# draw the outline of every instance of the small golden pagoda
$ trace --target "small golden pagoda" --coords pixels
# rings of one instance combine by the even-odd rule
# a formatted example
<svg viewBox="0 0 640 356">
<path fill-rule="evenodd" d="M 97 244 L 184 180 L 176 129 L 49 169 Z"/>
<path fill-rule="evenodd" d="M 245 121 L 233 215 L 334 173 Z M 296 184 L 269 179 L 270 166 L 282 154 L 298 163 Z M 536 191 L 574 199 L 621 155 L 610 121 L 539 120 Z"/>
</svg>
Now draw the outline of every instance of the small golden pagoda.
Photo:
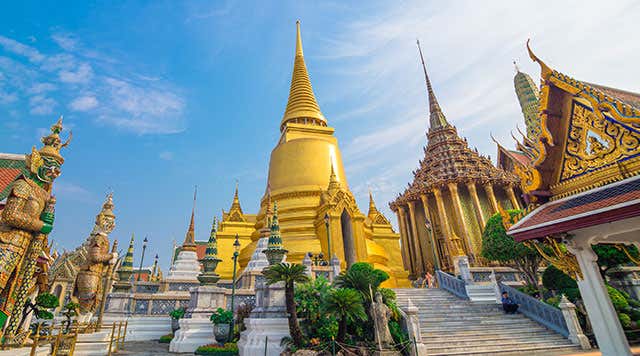
<svg viewBox="0 0 640 356">
<path fill-rule="evenodd" d="M 406 268 L 411 271 L 412 277 L 419 277 L 439 263 L 439 267 L 444 270 L 455 270 L 457 266 L 457 257 L 468 256 L 473 266 L 481 264 L 480 254 L 482 245 L 481 235 L 487 219 L 501 209 L 520 208 L 520 202 L 514 191 L 514 187 L 519 182 L 517 176 L 494 167 L 490 160 L 469 147 L 467 141 L 459 136 L 455 127 L 447 121 L 437 100 L 424 64 L 422 53 L 419 47 L 426 82 L 430 113 L 427 145 L 424 149 L 425 156 L 419 167 L 414 173 L 414 180 L 403 193 L 390 203 L 390 208 L 396 212 L 402 240 L 402 252 Z"/>
<path fill-rule="evenodd" d="M 403 268 L 398 234 L 394 232 L 388 221 L 374 206 L 366 217 L 359 209 L 348 185 L 337 140 L 333 134 L 335 129 L 330 127 L 316 100 L 304 59 L 299 21 L 297 23 L 296 49 L 289 97 L 283 117 L 279 125 L 281 136 L 271 154 L 268 178 L 268 186 L 262 199 L 260 210 L 256 217 L 250 244 L 244 245 L 239 258 L 241 268 L 245 267 L 251 258 L 265 223 L 265 214 L 268 208 L 268 191 L 273 202 L 277 203 L 283 244 L 288 251 L 287 261 L 300 263 L 308 252 L 318 253 L 323 252 L 325 256 L 335 255 L 342 261 L 343 269 L 355 262 L 364 261 L 372 263 L 375 267 L 388 272 L 391 277 L 386 284 L 391 287 L 408 285 L 407 274 Z M 232 251 L 224 247 L 225 252 Z"/>
</svg>

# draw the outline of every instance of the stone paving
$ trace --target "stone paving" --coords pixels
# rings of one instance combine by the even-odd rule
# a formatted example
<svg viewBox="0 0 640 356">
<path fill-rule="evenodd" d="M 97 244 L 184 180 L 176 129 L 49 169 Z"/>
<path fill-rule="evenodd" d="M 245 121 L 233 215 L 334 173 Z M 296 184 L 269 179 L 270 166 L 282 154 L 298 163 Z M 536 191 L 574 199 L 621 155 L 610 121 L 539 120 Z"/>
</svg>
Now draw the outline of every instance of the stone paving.
<svg viewBox="0 0 640 356">
<path fill-rule="evenodd" d="M 163 344 L 156 341 L 139 341 L 135 342 L 125 342 L 125 346 L 124 350 L 120 350 L 114 355 L 131 355 L 148 356 L 189 355 L 193 355 L 193 353 L 183 353 L 179 354 L 175 353 L 169 353 L 169 344 Z"/>
</svg>

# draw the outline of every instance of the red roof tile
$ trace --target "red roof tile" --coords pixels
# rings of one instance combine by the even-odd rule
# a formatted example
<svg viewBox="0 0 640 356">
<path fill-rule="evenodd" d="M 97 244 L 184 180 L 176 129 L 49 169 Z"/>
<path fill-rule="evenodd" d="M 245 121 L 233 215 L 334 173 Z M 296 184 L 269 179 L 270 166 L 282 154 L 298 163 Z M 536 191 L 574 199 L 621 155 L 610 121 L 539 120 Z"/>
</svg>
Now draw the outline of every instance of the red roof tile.
<svg viewBox="0 0 640 356">
<path fill-rule="evenodd" d="M 551 234 L 564 232 L 587 227 L 640 215 L 640 175 L 602 187 L 596 188 L 573 196 L 544 204 L 523 218 L 509 229 L 509 234 L 515 237 L 519 241 L 529 239 L 541 238 Z"/>
</svg>

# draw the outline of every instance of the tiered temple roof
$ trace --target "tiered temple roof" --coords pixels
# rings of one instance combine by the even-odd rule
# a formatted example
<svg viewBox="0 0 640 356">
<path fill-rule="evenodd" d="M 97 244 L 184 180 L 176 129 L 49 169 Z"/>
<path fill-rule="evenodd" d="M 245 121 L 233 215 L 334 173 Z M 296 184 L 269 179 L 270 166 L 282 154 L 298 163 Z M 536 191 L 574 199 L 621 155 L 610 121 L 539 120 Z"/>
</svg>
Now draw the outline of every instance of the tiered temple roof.
<svg viewBox="0 0 640 356">
<path fill-rule="evenodd" d="M 517 183 L 518 177 L 495 167 L 489 158 L 479 154 L 477 150 L 469 147 L 467 141 L 459 136 L 455 127 L 448 122 L 437 100 L 425 66 L 424 68 L 430 112 L 430 126 L 427 134 L 428 140 L 427 146 L 423 149 L 425 156 L 419 163 L 419 168 L 413 172 L 414 178 L 405 191 L 397 197 L 395 201 L 389 205 L 393 211 L 397 205 L 403 204 L 410 200 L 418 200 L 421 193 L 425 193 L 436 187 L 442 187 L 451 182 L 461 183 L 471 181 L 484 183 L 488 182 L 499 185 Z M 421 51 L 420 54 L 424 65 Z"/>
</svg>

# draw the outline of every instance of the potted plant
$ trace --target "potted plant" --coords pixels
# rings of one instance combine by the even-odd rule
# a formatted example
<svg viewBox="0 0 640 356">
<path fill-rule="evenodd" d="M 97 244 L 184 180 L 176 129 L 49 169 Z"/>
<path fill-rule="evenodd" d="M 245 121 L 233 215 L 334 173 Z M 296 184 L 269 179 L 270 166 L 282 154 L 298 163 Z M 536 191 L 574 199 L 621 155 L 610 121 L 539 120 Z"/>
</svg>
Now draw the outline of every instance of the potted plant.
<svg viewBox="0 0 640 356">
<path fill-rule="evenodd" d="M 218 308 L 211 316 L 210 319 L 214 325 L 214 334 L 216 341 L 220 343 L 224 343 L 228 341 L 232 319 L 233 319 L 233 313 L 222 308 Z"/>
<path fill-rule="evenodd" d="M 183 307 L 172 310 L 169 314 L 171 318 L 171 323 L 173 335 L 179 329 L 180 329 L 179 323 L 179 319 L 183 318 L 185 314 L 186 310 L 184 307 Z"/>
</svg>

